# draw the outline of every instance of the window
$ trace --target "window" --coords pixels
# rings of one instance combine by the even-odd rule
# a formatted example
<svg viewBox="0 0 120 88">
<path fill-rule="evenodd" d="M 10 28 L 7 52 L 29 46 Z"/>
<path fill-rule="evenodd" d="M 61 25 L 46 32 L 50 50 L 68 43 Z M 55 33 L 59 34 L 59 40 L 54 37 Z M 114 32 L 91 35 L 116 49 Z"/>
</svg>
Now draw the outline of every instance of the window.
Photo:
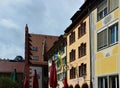
<svg viewBox="0 0 120 88">
<path fill-rule="evenodd" d="M 97 7 L 97 20 L 99 20 L 103 18 L 103 17 L 107 15 L 107 0 L 102 0 L 101 4 Z"/>
<path fill-rule="evenodd" d="M 57 59 L 57 68 L 61 67 L 60 66 L 60 59 Z"/>
<path fill-rule="evenodd" d="M 113 11 L 113 10 L 119 6 L 119 0 L 109 0 L 108 4 L 109 2 L 109 12 Z"/>
<path fill-rule="evenodd" d="M 64 65 L 68 63 L 67 62 L 66 56 L 65 56 L 62 61 L 62 62 Z"/>
<path fill-rule="evenodd" d="M 86 43 L 82 43 L 81 46 L 78 47 L 78 53 L 79 57 L 78 55 L 79 58 L 86 55 Z"/>
<path fill-rule="evenodd" d="M 74 41 L 75 43 L 75 32 L 72 32 L 70 36 L 69 37 L 69 42 L 70 46 Z"/>
<path fill-rule="evenodd" d="M 104 17 L 109 13 L 107 12 L 110 12 L 117 8 L 119 5 L 118 6 L 119 2 L 118 0 L 101 0 L 101 2 L 97 8 L 97 19 L 98 21 Z"/>
<path fill-rule="evenodd" d="M 40 58 L 37 56 L 32 56 L 33 61 L 34 60 L 38 60 Z"/>
<path fill-rule="evenodd" d="M 109 77 L 110 85 L 109 83 L 110 88 L 119 88 L 119 86 L 118 75 L 114 75 L 116 76 L 111 76 Z"/>
<path fill-rule="evenodd" d="M 75 50 L 72 50 L 70 53 L 70 62 L 74 61 L 75 59 Z"/>
<path fill-rule="evenodd" d="M 83 76 L 87 74 L 86 68 L 88 68 L 85 66 L 87 65 L 82 63 L 79 67 L 79 77 Z"/>
<path fill-rule="evenodd" d="M 118 41 L 118 23 L 115 24 L 111 26 L 106 29 L 105 29 L 97 34 L 97 50 L 99 50 L 111 45 L 116 44 Z"/>
<path fill-rule="evenodd" d="M 38 47 L 32 47 L 32 51 L 38 51 Z"/>
<path fill-rule="evenodd" d="M 61 55 L 65 53 L 65 44 L 63 43 L 59 48 L 59 52 Z"/>
<path fill-rule="evenodd" d="M 64 47 L 65 48 L 63 45 L 60 50 L 60 54 L 63 54 L 65 51 Z"/>
<path fill-rule="evenodd" d="M 107 77 L 99 77 L 98 80 L 98 88 L 108 88 L 108 86 Z"/>
<path fill-rule="evenodd" d="M 109 44 L 113 44 L 117 42 L 118 40 L 118 24 L 115 24 L 109 28 L 109 32 L 108 35 L 109 37 L 108 36 L 109 40 Z"/>
<path fill-rule="evenodd" d="M 76 71 L 76 70 L 73 66 L 70 70 L 70 79 L 74 79 L 76 74 L 75 75 Z"/>
<path fill-rule="evenodd" d="M 86 64 L 83 64 L 83 75 L 86 75 Z"/>
<path fill-rule="evenodd" d="M 83 72 L 82 71 L 82 66 L 79 66 L 79 77 L 81 77 Z"/>
<path fill-rule="evenodd" d="M 86 22 L 82 23 L 81 23 L 80 27 L 78 29 L 78 38 L 79 38 L 85 34 L 86 32 Z"/>
<path fill-rule="evenodd" d="M 97 46 L 98 50 L 102 48 L 107 46 L 107 29 L 106 29 L 102 31 L 97 34 Z"/>
<path fill-rule="evenodd" d="M 118 77 L 119 79 L 118 75 L 109 75 L 111 76 L 98 77 L 98 88 L 119 88 L 119 81 Z"/>
</svg>

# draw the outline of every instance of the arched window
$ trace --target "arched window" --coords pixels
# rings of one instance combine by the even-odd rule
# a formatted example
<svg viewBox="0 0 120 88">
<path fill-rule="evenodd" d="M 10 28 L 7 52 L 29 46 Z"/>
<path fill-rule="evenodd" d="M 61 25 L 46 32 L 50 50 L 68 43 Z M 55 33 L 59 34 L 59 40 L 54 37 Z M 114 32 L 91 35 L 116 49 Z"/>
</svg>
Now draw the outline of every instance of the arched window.
<svg viewBox="0 0 120 88">
<path fill-rule="evenodd" d="M 76 68 L 72 67 L 70 70 L 70 79 L 74 79 L 76 75 Z"/>
<path fill-rule="evenodd" d="M 85 56 L 86 54 L 86 43 L 82 43 L 78 48 L 78 56 L 79 58 Z"/>
</svg>

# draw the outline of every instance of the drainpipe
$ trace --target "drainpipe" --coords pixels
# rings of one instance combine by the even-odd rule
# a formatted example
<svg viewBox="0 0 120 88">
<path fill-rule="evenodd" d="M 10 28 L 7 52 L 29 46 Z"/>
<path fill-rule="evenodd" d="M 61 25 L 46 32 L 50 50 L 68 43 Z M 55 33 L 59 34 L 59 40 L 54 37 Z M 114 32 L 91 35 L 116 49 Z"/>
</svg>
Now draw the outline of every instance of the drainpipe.
<svg viewBox="0 0 120 88">
<path fill-rule="evenodd" d="M 93 0 L 93 2 L 89 4 L 89 6 L 92 5 L 90 6 L 94 5 L 94 8 L 93 6 L 90 12 L 89 8 L 88 7 L 89 19 L 89 31 L 90 29 L 89 33 L 90 47 L 90 88 L 95 88 L 94 84 L 95 78 L 94 80 L 95 74 L 95 59 L 94 46 L 94 27 L 95 29 L 94 24 L 94 14 L 91 12 L 94 11 L 94 9 L 95 9 L 97 4 L 99 3 L 98 0 Z"/>
<path fill-rule="evenodd" d="M 93 45 L 94 43 L 93 38 L 94 38 L 92 34 L 90 33 L 92 33 L 91 20 L 91 14 L 89 10 L 89 9 L 88 7 L 89 20 L 89 37 L 90 51 L 90 88 L 93 88 L 93 79 L 92 81 L 93 75 L 93 62 L 94 64 L 93 59 L 93 55 L 92 54 L 93 50 L 92 49 L 94 48 L 91 48 L 95 46 Z M 91 45 L 91 43 L 92 43 L 92 44 Z"/>
</svg>

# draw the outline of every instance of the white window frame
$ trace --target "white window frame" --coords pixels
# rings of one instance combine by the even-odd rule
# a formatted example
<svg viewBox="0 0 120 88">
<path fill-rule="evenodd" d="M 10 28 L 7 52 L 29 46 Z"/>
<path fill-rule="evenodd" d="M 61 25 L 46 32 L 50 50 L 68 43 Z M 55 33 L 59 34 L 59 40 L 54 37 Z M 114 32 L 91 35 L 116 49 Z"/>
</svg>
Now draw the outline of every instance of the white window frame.
<svg viewBox="0 0 120 88">
<path fill-rule="evenodd" d="M 114 76 L 110 76 L 109 79 L 109 84 L 110 82 L 109 87 L 112 88 L 112 84 L 113 84 L 111 81 L 111 77 L 114 77 L 115 78 L 115 82 L 116 86 L 115 88 L 119 88 L 119 84 L 118 86 L 119 82 L 118 84 L 119 80 L 118 82 L 119 77 L 116 75 L 112 75 Z"/>
<path fill-rule="evenodd" d="M 116 21 L 111 24 L 105 27 L 97 32 L 97 40 L 98 38 L 98 34 L 101 32 L 105 30 L 107 30 L 107 38 L 106 36 L 107 40 L 107 46 L 103 47 L 99 49 L 98 48 L 98 39 L 97 42 L 97 51 L 99 51 L 103 49 L 111 46 L 118 43 L 119 39 L 119 23 L 120 22 Z M 115 24 L 115 42 L 110 44 L 109 43 L 109 35 L 108 31 L 110 30 L 110 27 L 114 26 Z M 118 32 L 118 41 L 116 38 L 116 33 Z M 116 25 L 117 23 L 117 27 L 116 29 Z M 118 31 L 117 30 L 118 27 Z"/>
<path fill-rule="evenodd" d="M 102 76 L 98 77 L 98 84 L 98 88 L 105 88 L 105 78 L 107 78 L 107 88 L 112 88 L 111 85 L 112 87 L 111 83 L 112 85 L 111 81 L 111 77 L 115 77 L 116 88 L 119 88 L 119 74 L 113 74 L 115 75 L 110 75 Z M 101 79 L 103 80 L 102 83 L 103 81 L 104 87 L 100 87 L 102 86 L 101 83 L 101 81 L 100 83 Z M 100 79 L 100 81 L 99 80 Z"/>
<path fill-rule="evenodd" d="M 118 28 L 118 23 L 116 23 L 114 24 L 108 28 L 108 32 L 110 30 L 110 27 L 114 26 L 116 28 L 114 29 L 115 30 L 115 35 L 114 35 L 115 42 L 114 43 L 110 43 L 109 45 L 114 45 L 114 44 L 118 43 L 118 40 L 116 39 L 117 29 Z M 116 26 L 117 25 L 117 26 Z M 109 34 L 109 33 L 108 33 Z M 109 36 L 109 35 L 108 35 Z"/>
</svg>

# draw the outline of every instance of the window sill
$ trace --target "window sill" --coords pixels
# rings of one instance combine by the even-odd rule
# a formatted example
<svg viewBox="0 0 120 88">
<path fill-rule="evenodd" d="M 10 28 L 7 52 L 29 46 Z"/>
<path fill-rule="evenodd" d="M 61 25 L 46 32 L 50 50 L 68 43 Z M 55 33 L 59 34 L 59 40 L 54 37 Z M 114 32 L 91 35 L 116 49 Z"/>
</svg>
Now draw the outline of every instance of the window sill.
<svg viewBox="0 0 120 88">
<path fill-rule="evenodd" d="M 75 41 L 73 43 L 72 41 L 69 45 L 69 46 L 73 44 Z"/>
<path fill-rule="evenodd" d="M 74 59 L 75 60 L 70 60 L 70 62 L 72 62 L 76 60 Z"/>
<path fill-rule="evenodd" d="M 78 39 L 82 38 L 86 33 L 85 33 L 80 36 L 78 36 Z"/>
<path fill-rule="evenodd" d="M 85 56 L 86 56 L 86 54 L 78 57 L 79 59 Z"/>
<path fill-rule="evenodd" d="M 86 77 L 87 75 L 88 74 L 84 74 L 82 75 L 78 77 Z"/>
<path fill-rule="evenodd" d="M 117 42 L 114 43 L 109 45 L 101 48 L 102 49 L 98 49 L 97 52 L 101 51 L 105 49 L 113 46 L 119 43 Z"/>
<path fill-rule="evenodd" d="M 73 79 L 77 79 L 75 78 L 69 78 L 72 80 Z"/>
</svg>

